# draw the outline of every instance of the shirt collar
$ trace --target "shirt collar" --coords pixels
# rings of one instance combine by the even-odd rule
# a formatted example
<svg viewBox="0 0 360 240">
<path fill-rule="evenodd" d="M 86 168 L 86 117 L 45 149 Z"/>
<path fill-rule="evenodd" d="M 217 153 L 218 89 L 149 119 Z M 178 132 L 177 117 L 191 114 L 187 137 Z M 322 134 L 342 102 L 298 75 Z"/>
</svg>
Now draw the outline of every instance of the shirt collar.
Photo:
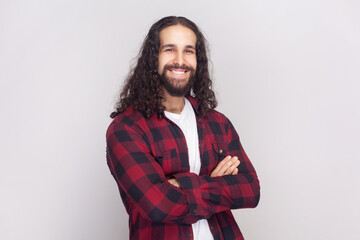
<svg viewBox="0 0 360 240">
<path fill-rule="evenodd" d="M 199 104 L 197 100 L 191 96 L 187 95 L 189 96 L 185 96 L 189 101 L 191 104 L 196 114 L 196 115 L 200 115 L 199 109 L 197 108 L 199 108 Z"/>
</svg>

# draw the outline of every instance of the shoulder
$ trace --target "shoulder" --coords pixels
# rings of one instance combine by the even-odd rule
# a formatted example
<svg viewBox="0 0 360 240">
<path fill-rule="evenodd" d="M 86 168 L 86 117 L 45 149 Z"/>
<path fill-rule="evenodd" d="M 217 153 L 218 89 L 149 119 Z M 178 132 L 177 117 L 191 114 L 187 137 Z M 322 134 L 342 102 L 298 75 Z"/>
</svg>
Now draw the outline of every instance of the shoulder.
<svg viewBox="0 0 360 240">
<path fill-rule="evenodd" d="M 134 110 L 133 107 L 128 107 L 124 112 L 120 113 L 113 119 L 108 128 L 106 134 L 107 136 L 113 133 L 113 132 L 129 130 L 130 129 L 136 130 L 140 130 L 142 126 L 146 125 L 146 120 L 144 116 L 138 111 Z"/>
<path fill-rule="evenodd" d="M 221 128 L 223 132 L 227 134 L 229 131 L 229 129 L 235 130 L 233 125 L 231 121 L 222 113 L 216 110 L 212 109 L 207 113 L 206 118 L 210 126 L 219 126 L 219 128 Z"/>
<path fill-rule="evenodd" d="M 227 123 L 229 121 L 227 117 L 222 113 L 214 109 L 210 109 L 206 115 L 206 118 L 210 121 L 212 121 L 220 123 Z"/>
</svg>

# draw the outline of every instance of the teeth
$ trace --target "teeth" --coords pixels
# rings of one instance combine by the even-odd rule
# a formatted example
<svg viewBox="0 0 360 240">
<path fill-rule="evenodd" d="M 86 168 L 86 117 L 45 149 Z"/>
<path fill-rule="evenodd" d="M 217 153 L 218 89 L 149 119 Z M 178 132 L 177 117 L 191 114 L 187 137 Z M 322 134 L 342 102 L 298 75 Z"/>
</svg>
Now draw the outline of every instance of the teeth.
<svg viewBox="0 0 360 240">
<path fill-rule="evenodd" d="M 186 72 L 182 71 L 176 71 L 172 70 L 173 73 L 178 74 L 184 74 Z"/>
</svg>

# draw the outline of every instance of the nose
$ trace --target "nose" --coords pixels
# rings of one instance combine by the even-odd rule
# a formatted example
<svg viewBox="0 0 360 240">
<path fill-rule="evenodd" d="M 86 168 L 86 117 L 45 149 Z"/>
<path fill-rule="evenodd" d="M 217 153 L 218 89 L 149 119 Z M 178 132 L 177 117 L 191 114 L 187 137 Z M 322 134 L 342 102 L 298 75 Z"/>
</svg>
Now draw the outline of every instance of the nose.
<svg viewBox="0 0 360 240">
<path fill-rule="evenodd" d="M 177 53 L 174 58 L 174 64 L 177 64 L 181 66 L 184 64 L 184 58 L 182 54 L 183 53 Z"/>
</svg>

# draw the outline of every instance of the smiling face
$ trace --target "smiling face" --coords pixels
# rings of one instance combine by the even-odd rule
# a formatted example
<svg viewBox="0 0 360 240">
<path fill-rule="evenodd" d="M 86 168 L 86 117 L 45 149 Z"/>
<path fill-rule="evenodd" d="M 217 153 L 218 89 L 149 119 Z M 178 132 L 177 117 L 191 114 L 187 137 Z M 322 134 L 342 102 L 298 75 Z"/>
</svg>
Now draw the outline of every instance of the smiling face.
<svg viewBox="0 0 360 240">
<path fill-rule="evenodd" d="M 192 30 L 182 25 L 178 24 L 178 25 L 169 26 L 160 31 L 159 35 L 160 39 L 160 44 L 158 60 L 158 72 L 161 77 L 161 81 L 166 91 L 172 96 L 183 96 L 190 90 L 192 86 L 197 64 L 196 53 L 196 35 Z"/>
</svg>

